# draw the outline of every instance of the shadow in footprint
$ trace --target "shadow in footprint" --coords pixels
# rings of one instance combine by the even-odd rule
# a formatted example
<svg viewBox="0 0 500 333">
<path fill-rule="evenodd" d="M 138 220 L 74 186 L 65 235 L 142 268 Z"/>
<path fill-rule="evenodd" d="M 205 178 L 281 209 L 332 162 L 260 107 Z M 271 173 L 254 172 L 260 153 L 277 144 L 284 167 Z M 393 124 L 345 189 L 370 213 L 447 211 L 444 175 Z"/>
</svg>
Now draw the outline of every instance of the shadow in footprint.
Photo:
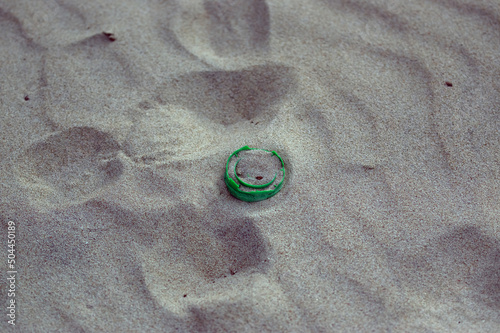
<svg viewBox="0 0 500 333">
<path fill-rule="evenodd" d="M 263 272 L 267 271 L 267 259 L 269 246 L 251 218 L 233 218 L 226 221 L 220 219 L 215 216 L 211 217 L 200 214 L 190 207 L 186 207 L 182 211 L 184 215 L 173 227 L 171 232 L 177 234 L 175 248 L 180 250 L 179 256 L 187 256 L 194 262 L 194 266 L 201 276 L 208 280 L 228 277 L 242 271 Z"/>
<path fill-rule="evenodd" d="M 228 271 L 232 275 L 236 274 L 237 272 L 251 268 L 256 268 L 260 267 L 264 264 L 268 254 L 267 247 L 259 231 L 250 219 L 244 219 L 237 221 L 233 221 L 229 224 L 223 225 L 214 230 L 215 239 L 220 245 L 221 248 L 226 255 L 225 261 L 226 265 L 223 271 Z M 206 273 L 212 274 L 210 267 L 206 267 Z M 219 276 L 222 272 L 212 272 Z M 215 252 L 210 255 L 215 256 Z"/>
<path fill-rule="evenodd" d="M 265 118 L 260 121 L 271 120 L 277 112 L 270 107 L 276 104 L 294 89 L 296 84 L 293 70 L 288 67 L 276 65 L 266 65 L 262 66 L 255 66 L 248 69 L 236 71 L 211 71 L 192 73 L 169 80 L 158 93 L 157 99 L 162 103 L 183 105 L 186 109 L 193 110 L 214 122 L 225 125 L 230 125 L 241 121 L 250 120 L 258 116 Z"/>
<path fill-rule="evenodd" d="M 270 22 L 269 10 L 265 0 L 255 0 L 251 1 L 245 0 L 226 0 L 222 1 L 204 1 L 204 8 L 209 18 L 208 29 L 210 32 L 210 44 L 217 55 L 222 56 L 234 55 L 266 49 L 268 45 Z"/>
<path fill-rule="evenodd" d="M 410 254 L 404 255 L 395 261 L 400 267 L 398 271 L 401 281 L 405 281 L 410 287 L 422 290 L 429 290 L 434 294 L 441 294 L 446 293 L 461 294 L 463 290 L 469 290 L 466 296 L 495 310 L 500 309 L 500 242 L 495 239 L 480 232 L 478 228 L 472 226 L 457 229 L 434 240 L 424 247 Z"/>
<path fill-rule="evenodd" d="M 32 145 L 17 157 L 15 166 L 17 178 L 22 185 L 30 188 L 30 196 L 33 201 L 41 201 L 49 204 L 58 205 L 70 204 L 86 200 L 94 194 L 101 188 L 117 180 L 123 172 L 123 163 L 118 159 L 117 154 L 120 148 L 118 143 L 110 135 L 90 127 L 75 127 L 68 130 L 56 133 Z"/>
</svg>

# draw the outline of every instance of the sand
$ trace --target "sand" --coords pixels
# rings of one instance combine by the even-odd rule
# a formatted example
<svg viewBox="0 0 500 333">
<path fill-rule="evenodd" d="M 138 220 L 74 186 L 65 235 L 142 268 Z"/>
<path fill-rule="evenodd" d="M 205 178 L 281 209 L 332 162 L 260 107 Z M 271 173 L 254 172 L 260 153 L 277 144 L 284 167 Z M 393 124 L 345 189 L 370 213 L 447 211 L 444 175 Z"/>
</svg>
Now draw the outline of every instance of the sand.
<svg viewBox="0 0 500 333">
<path fill-rule="evenodd" d="M 0 291 L 4 301 L 0 331 L 12 329 L 5 307 L 12 298 L 16 301 L 15 330 L 22 332 L 500 332 L 500 3 L 496 0 L 304 0 L 146 1 L 0 0 L 0 168 L 3 263 L 7 261 L 8 222 L 16 223 L 16 295 L 7 297 L 9 286 L 3 278 Z M 246 145 L 278 152 L 284 161 L 287 173 L 284 188 L 271 199 L 252 203 L 237 200 L 228 193 L 223 180 L 225 164 L 231 152 Z M 9 277 L 6 263 L 1 275 Z"/>
</svg>

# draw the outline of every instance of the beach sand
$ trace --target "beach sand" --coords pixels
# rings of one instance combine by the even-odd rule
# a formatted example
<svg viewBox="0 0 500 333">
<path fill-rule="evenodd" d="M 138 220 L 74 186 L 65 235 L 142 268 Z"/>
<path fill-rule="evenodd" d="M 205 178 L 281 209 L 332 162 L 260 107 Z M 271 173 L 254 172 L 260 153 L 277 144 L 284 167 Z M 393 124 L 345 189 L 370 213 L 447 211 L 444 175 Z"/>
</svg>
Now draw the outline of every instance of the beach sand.
<svg viewBox="0 0 500 333">
<path fill-rule="evenodd" d="M 0 0 L 0 169 L 3 276 L 7 276 L 8 222 L 15 223 L 15 296 L 7 296 L 10 285 L 2 278 L 2 332 L 8 332 L 7 302 L 15 298 L 15 329 L 24 332 L 499 332 L 500 322 L 500 3 L 496 0 L 301 0 L 144 1 Z M 269 200 L 250 203 L 231 197 L 224 182 L 225 163 L 232 152 L 246 145 L 278 152 L 286 166 L 286 177 L 283 189 Z"/>
</svg>

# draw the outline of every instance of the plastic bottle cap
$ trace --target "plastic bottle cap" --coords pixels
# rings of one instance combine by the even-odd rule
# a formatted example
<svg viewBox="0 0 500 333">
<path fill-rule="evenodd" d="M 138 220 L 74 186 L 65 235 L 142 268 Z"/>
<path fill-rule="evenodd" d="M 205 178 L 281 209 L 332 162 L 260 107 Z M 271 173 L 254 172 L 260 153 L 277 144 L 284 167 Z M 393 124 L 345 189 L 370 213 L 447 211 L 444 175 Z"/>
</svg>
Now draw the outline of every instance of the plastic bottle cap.
<svg viewBox="0 0 500 333">
<path fill-rule="evenodd" d="M 269 151 L 264 149 L 252 148 L 245 146 L 231 153 L 227 161 L 224 180 L 230 193 L 235 197 L 243 201 L 252 202 L 264 200 L 269 198 L 279 192 L 283 185 L 285 177 L 285 169 L 283 159 L 274 151 Z"/>
</svg>

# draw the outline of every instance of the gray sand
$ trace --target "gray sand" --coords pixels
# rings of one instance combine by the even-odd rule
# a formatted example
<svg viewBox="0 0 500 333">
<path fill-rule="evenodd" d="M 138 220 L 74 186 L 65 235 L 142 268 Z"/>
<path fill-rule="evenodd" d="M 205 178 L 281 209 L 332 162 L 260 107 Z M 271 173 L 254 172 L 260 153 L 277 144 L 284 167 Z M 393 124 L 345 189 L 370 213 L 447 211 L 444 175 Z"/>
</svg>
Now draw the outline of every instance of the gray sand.
<svg viewBox="0 0 500 333">
<path fill-rule="evenodd" d="M 386 0 L 200 1 L 159 1 L 0 0 L 0 181 L 3 260 L 7 260 L 7 221 L 16 223 L 16 327 L 19 332 L 500 332 L 500 108 L 500 6 L 498 0 Z M 223 181 L 225 164 L 230 153 L 245 145 L 277 151 L 287 164 L 286 185 L 271 199 L 252 204 L 231 197 Z M 4 278 L 0 290 L 5 300 L 0 332 L 7 332 L 8 287 Z"/>
</svg>

